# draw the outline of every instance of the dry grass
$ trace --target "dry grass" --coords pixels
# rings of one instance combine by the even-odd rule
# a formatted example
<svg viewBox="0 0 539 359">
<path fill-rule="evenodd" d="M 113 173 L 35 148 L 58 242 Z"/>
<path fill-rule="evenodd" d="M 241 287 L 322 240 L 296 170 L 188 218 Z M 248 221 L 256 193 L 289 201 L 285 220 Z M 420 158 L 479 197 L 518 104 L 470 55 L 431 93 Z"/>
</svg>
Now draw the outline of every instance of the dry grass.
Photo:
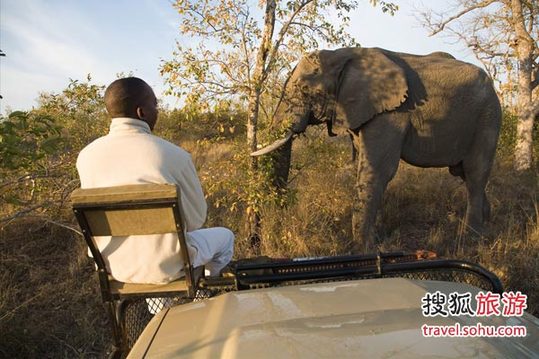
<svg viewBox="0 0 539 359">
<path fill-rule="evenodd" d="M 528 310 L 537 315 L 539 311 L 539 226 L 538 218 L 539 176 L 535 171 L 516 176 L 510 162 L 497 160 L 486 191 L 492 206 L 492 214 L 485 233 L 481 236 L 464 230 L 462 225 L 466 204 L 466 190 L 462 180 L 449 174 L 447 169 L 421 169 L 402 163 L 397 174 L 388 187 L 376 226 L 380 248 L 385 251 L 427 249 L 437 252 L 439 256 L 477 262 L 498 275 L 508 290 L 521 290 L 529 296 Z M 262 213 L 263 236 L 262 249 L 263 254 L 276 257 L 331 255 L 347 253 L 351 245 L 351 206 L 354 199 L 353 186 L 355 179 L 355 168 L 350 162 L 349 145 L 346 140 L 333 140 L 331 145 L 327 140 L 316 138 L 303 139 L 297 144 L 294 159 L 295 166 L 301 169 L 292 171 L 292 200 L 286 207 L 274 206 L 264 206 Z M 220 216 L 214 217 L 234 229 L 239 234 L 235 253 L 238 258 L 248 256 L 251 252 L 248 244 L 244 239 L 243 216 L 241 212 L 224 212 L 220 207 Z"/>
<path fill-rule="evenodd" d="M 538 219 L 539 175 L 535 170 L 517 176 L 512 169 L 510 161 L 497 159 L 486 191 L 492 206 L 491 219 L 483 236 L 465 231 L 462 224 L 466 206 L 466 190 L 462 180 L 449 174 L 447 169 L 423 169 L 401 163 L 398 173 L 388 187 L 376 225 L 380 248 L 385 251 L 427 249 L 437 252 L 439 256 L 477 262 L 498 275 L 509 290 L 520 290 L 529 296 L 529 311 L 537 315 L 539 311 L 539 227 Z M 292 200 L 284 207 L 269 205 L 262 208 L 263 241 L 261 254 L 277 257 L 331 255 L 347 253 L 351 245 L 351 208 L 354 198 L 355 167 L 350 161 L 350 145 L 346 138 L 331 139 L 312 133 L 306 138 L 301 138 L 294 146 L 291 194 Z M 237 233 L 236 258 L 249 256 L 252 252 L 246 239 L 243 208 L 230 212 L 225 204 L 215 208 L 212 204 L 226 196 L 226 188 L 209 198 L 211 225 L 227 225 Z M 207 164 L 221 162 L 227 149 L 213 146 L 211 154 L 207 151 L 202 171 L 216 169 Z M 234 173 L 233 164 L 228 162 L 229 170 L 226 175 L 241 176 L 241 173 Z M 216 177 L 227 164 L 220 163 L 219 171 L 212 172 Z M 198 152 L 205 153 L 203 149 L 198 148 Z"/>
<path fill-rule="evenodd" d="M 528 295 L 528 310 L 536 315 L 539 313 L 539 233 L 538 211 L 539 186 L 537 173 L 528 173 L 517 177 L 511 169 L 511 164 L 498 162 L 493 171 L 487 190 L 492 206 L 492 215 L 486 233 L 481 237 L 463 231 L 462 220 L 465 210 L 466 195 L 464 185 L 461 180 L 449 175 L 445 169 L 433 170 L 423 170 L 404 165 L 388 190 L 378 231 L 382 233 L 384 248 L 422 248 L 434 250 L 440 255 L 449 258 L 457 258 L 479 263 L 498 275 L 508 290 L 519 290 Z"/>
<path fill-rule="evenodd" d="M 68 230 L 32 219 L 25 219 L 5 227 L 0 232 L 0 252 L 2 264 L 0 274 L 0 331 L 1 335 L 0 357 L 9 358 L 95 358 L 105 355 L 109 336 L 107 319 L 100 302 L 100 297 L 90 261 L 84 255 L 86 249 L 81 238 L 75 236 Z"/>
<path fill-rule="evenodd" d="M 485 237 L 474 236 L 462 231 L 461 220 L 464 214 L 466 193 L 462 181 L 450 175 L 446 169 L 419 169 L 403 164 L 387 190 L 377 223 L 378 242 L 383 250 L 430 248 L 445 258 L 459 258 L 479 263 L 498 274 L 507 289 L 521 291 L 529 296 L 528 311 L 539 315 L 539 269 L 538 174 L 532 172 L 516 176 L 507 162 L 497 161 L 489 183 L 488 194 L 492 204 L 492 219 Z M 109 341 L 109 330 L 91 263 L 86 257 L 82 239 L 69 231 L 34 220 L 21 220 L 6 227 L 0 233 L 0 252 L 2 265 L 0 272 L 0 357 L 101 357 L 106 353 Z M 287 206 L 267 205 L 262 208 L 263 228 L 262 254 L 277 257 L 332 255 L 347 253 L 352 242 L 350 210 L 354 196 L 355 169 L 350 160 L 350 146 L 346 138 L 330 140 L 316 136 L 299 139 L 295 146 L 292 188 Z M 207 190 L 210 185 L 208 225 L 226 225 L 237 233 L 236 258 L 245 257 L 251 254 L 244 226 L 244 207 L 240 204 L 231 210 L 230 188 L 223 187 L 223 183 L 241 183 L 230 181 L 243 175 L 232 159 L 233 146 L 187 142 L 182 145 L 190 150 L 201 173 Z"/>
</svg>

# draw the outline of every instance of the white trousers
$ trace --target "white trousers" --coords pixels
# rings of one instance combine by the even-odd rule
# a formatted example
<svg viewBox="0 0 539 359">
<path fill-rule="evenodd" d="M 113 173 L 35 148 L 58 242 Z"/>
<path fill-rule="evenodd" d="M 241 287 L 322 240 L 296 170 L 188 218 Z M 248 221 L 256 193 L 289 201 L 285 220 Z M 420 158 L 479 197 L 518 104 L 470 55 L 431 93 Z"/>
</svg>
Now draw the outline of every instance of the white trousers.
<svg viewBox="0 0 539 359">
<path fill-rule="evenodd" d="M 210 276 L 218 276 L 220 272 L 230 261 L 232 257 L 235 237 L 232 231 L 223 227 L 215 227 L 196 230 L 191 232 L 187 232 L 187 236 L 186 241 L 191 248 L 190 252 L 191 260 L 193 267 L 204 265 Z"/>
<path fill-rule="evenodd" d="M 222 227 L 215 227 L 196 230 L 191 232 L 187 232 L 187 236 L 186 240 L 190 248 L 190 259 L 193 267 L 205 266 L 206 274 L 212 276 L 218 276 L 220 272 L 230 261 L 232 257 L 235 236 L 229 229 Z M 173 305 L 173 301 L 169 298 L 147 298 L 148 309 L 151 314 L 156 314 L 165 308 Z"/>
</svg>

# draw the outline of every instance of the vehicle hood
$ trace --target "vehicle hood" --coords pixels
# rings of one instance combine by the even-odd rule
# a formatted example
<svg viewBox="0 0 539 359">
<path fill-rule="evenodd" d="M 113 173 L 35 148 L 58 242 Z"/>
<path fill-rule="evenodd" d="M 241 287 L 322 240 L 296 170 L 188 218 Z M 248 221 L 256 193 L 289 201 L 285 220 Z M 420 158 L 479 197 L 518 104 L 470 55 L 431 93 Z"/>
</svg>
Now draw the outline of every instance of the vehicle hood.
<svg viewBox="0 0 539 359">
<path fill-rule="evenodd" d="M 163 311 L 154 317 L 129 354 L 129 358 L 269 358 L 358 357 L 379 358 L 392 357 L 407 358 L 428 357 L 451 358 L 476 358 L 531 357 L 539 355 L 539 319 L 527 314 L 521 317 L 423 317 L 421 298 L 428 292 L 440 291 L 448 295 L 453 292 L 471 292 L 473 296 L 480 290 L 475 287 L 452 282 L 420 281 L 398 278 L 387 278 L 303 285 L 233 292 L 205 300 L 175 307 Z M 527 327 L 527 336 L 522 338 L 479 337 L 475 338 L 429 338 L 422 335 L 422 324 L 435 325 L 473 325 L 479 322 L 485 325 L 522 325 Z"/>
</svg>

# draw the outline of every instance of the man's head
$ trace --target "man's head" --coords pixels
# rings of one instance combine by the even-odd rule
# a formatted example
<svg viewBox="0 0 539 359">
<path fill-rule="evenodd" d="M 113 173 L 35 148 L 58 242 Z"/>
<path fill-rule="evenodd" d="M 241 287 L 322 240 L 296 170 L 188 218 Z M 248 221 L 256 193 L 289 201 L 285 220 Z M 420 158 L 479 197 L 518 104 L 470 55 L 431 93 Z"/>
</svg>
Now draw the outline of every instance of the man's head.
<svg viewBox="0 0 539 359">
<path fill-rule="evenodd" d="M 147 123 L 152 131 L 157 120 L 157 100 L 151 87 L 144 81 L 135 77 L 129 77 L 116 80 L 109 85 L 106 90 L 104 99 L 106 108 L 109 114 L 112 118 L 121 117 L 127 117 L 139 119 Z"/>
</svg>

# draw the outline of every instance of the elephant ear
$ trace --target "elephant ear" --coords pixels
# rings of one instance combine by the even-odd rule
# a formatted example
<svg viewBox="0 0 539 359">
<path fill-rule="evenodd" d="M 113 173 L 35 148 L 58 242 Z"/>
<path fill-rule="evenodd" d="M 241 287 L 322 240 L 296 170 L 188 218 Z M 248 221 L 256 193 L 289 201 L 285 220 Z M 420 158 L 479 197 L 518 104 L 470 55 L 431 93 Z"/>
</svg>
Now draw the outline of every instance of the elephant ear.
<svg viewBox="0 0 539 359">
<path fill-rule="evenodd" d="M 381 112 L 396 110 L 407 98 L 408 87 L 404 70 L 389 58 L 382 50 L 374 48 L 354 48 L 348 49 L 351 53 L 342 74 L 342 79 L 337 90 L 335 125 L 355 130 Z"/>
</svg>

